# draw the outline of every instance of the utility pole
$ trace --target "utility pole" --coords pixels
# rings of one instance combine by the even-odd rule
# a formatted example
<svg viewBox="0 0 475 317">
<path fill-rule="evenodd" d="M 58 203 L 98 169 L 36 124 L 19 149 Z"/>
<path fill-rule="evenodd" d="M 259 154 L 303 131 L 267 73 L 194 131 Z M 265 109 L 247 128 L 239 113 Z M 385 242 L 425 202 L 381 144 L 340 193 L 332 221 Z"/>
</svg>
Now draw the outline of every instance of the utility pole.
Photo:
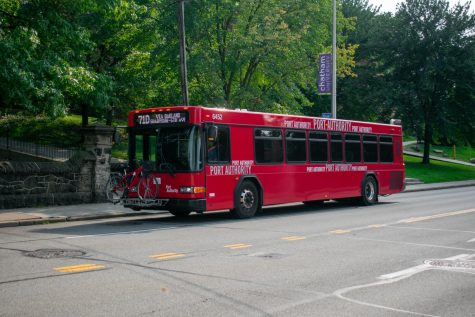
<svg viewBox="0 0 475 317">
<path fill-rule="evenodd" d="M 332 105 L 332 118 L 336 119 L 337 117 L 336 97 L 337 89 L 336 84 L 337 86 L 336 75 L 337 64 L 336 47 L 336 0 L 333 0 L 333 19 L 332 52 Z"/>
<path fill-rule="evenodd" d="M 181 88 L 183 105 L 188 106 L 189 104 L 188 91 L 187 72 L 186 49 L 185 33 L 184 12 L 184 0 L 179 0 L 178 7 L 179 37 L 180 35 L 180 68 Z"/>
</svg>

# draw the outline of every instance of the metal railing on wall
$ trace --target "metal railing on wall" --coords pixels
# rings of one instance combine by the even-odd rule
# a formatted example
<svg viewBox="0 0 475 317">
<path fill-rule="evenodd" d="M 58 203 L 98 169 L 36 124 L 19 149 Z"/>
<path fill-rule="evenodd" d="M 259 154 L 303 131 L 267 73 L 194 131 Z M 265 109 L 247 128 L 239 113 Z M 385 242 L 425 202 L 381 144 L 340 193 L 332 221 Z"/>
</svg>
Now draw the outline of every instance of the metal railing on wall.
<svg viewBox="0 0 475 317">
<path fill-rule="evenodd" d="M 0 149 L 6 150 L 6 157 L 3 159 L 10 159 L 10 152 L 15 152 L 48 159 L 60 161 L 65 161 L 71 158 L 79 149 L 78 147 L 74 147 L 62 145 L 54 144 L 47 144 L 35 143 L 17 140 L 7 137 L 0 137 Z"/>
</svg>

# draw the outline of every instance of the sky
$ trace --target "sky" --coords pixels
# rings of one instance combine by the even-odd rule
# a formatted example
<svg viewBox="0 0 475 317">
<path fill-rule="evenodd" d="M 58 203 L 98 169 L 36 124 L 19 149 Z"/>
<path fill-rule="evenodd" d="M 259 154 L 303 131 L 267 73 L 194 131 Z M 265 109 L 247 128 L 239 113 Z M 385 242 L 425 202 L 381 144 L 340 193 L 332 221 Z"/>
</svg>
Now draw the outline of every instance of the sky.
<svg viewBox="0 0 475 317">
<path fill-rule="evenodd" d="M 397 3 L 402 1 L 396 0 L 369 0 L 370 3 L 376 5 L 381 5 L 381 12 L 388 11 L 393 12 L 393 14 L 396 10 L 396 7 Z M 475 0 L 471 0 L 471 11 L 473 12 L 475 9 Z M 458 0 L 449 0 L 451 6 L 452 6 L 460 1 Z M 469 0 L 460 0 L 461 3 L 465 3 Z"/>
</svg>

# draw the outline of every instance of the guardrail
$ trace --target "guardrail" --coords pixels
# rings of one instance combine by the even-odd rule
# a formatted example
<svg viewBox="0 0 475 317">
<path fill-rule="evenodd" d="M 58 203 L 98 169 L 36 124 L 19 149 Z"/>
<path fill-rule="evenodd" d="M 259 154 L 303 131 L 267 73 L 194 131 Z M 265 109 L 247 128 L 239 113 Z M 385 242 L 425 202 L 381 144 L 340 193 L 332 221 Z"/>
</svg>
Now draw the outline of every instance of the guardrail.
<svg viewBox="0 0 475 317">
<path fill-rule="evenodd" d="M 69 159 L 78 151 L 78 147 L 73 147 L 61 145 L 43 144 L 21 141 L 13 139 L 6 137 L 0 137 L 0 149 L 7 150 L 7 156 L 10 151 L 44 158 L 60 161 L 65 161 Z"/>
</svg>

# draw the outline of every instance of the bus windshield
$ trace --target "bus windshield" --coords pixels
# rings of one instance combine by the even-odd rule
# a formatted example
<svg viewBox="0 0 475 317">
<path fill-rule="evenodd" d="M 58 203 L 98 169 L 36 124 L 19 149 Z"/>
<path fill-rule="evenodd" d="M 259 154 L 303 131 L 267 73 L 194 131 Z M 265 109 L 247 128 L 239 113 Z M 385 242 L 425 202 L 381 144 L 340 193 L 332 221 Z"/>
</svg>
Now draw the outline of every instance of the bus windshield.
<svg viewBox="0 0 475 317">
<path fill-rule="evenodd" d="M 155 162 L 155 171 L 174 174 L 176 172 L 193 172 L 202 170 L 203 165 L 201 145 L 202 140 L 201 135 L 201 129 L 197 126 L 182 126 L 180 127 L 164 127 L 153 130 L 153 134 L 148 131 L 141 132 L 137 131 L 134 135 L 135 146 L 132 150 L 134 159 L 141 161 L 151 161 Z"/>
</svg>

